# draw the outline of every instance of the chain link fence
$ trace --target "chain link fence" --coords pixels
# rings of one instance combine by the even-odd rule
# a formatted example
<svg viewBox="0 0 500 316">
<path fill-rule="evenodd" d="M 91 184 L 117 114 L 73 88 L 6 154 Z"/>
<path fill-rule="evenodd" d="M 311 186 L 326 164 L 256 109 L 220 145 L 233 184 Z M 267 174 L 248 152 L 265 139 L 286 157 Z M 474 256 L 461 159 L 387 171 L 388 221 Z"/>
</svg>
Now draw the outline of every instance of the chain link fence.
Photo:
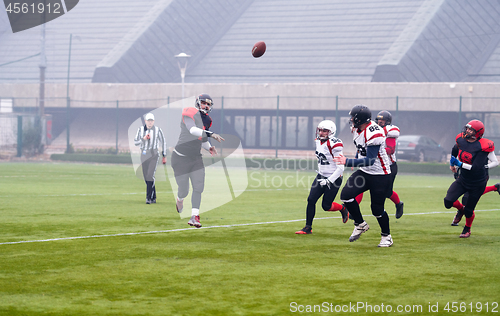
<svg viewBox="0 0 500 316">
<path fill-rule="evenodd" d="M 258 151 L 274 152 L 276 158 L 280 151 L 307 150 L 314 150 L 315 129 L 319 122 L 325 119 L 333 120 L 337 126 L 337 136 L 344 141 L 346 152 L 355 152 L 348 124 L 349 118 L 349 109 L 356 104 L 364 104 L 370 107 L 373 119 L 380 110 L 389 110 L 393 117 L 393 124 L 399 126 L 402 135 L 422 135 L 430 137 L 448 151 L 465 123 L 472 119 L 479 119 L 485 123 L 486 129 L 485 136 L 500 144 L 500 111 L 491 111 L 492 105 L 498 102 L 500 98 L 488 97 L 429 98 L 415 97 L 347 98 L 341 96 L 321 97 L 303 97 L 285 96 L 242 98 L 236 97 L 213 96 L 215 103 L 214 109 L 210 114 L 213 120 L 212 130 L 219 133 L 237 135 L 241 140 L 243 148 Z M 127 131 L 131 124 L 147 112 L 180 100 L 179 96 L 161 99 L 113 100 L 92 101 L 61 98 L 45 99 L 44 117 L 36 119 L 39 112 L 37 98 L 1 98 L 0 117 L 0 150 L 19 154 L 19 132 L 26 133 L 25 128 L 36 125 L 37 120 L 41 122 L 42 143 L 46 149 L 62 152 L 98 148 L 115 153 L 128 150 L 129 141 Z M 23 130 L 18 129 L 18 117 L 23 117 Z M 435 110 L 429 111 L 420 110 L 429 107 Z M 299 102 L 301 109 L 296 109 Z"/>
</svg>

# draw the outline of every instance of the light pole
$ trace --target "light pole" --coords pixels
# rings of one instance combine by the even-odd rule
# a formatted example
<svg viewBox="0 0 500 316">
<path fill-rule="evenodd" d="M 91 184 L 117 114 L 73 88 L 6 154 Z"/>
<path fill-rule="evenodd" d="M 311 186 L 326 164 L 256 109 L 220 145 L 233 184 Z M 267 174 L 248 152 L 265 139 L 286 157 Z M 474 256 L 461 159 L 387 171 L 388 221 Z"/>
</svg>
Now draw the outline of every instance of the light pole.
<svg viewBox="0 0 500 316">
<path fill-rule="evenodd" d="M 70 71 L 71 52 L 72 44 L 72 34 L 70 34 L 69 46 L 68 59 L 67 83 L 67 94 L 66 98 L 67 102 L 66 115 L 66 127 L 67 131 L 66 136 L 67 140 L 66 145 L 66 153 L 70 153 L 70 128 L 69 124 L 70 118 L 70 104 L 69 91 Z"/>
<path fill-rule="evenodd" d="M 72 48 L 72 43 L 73 37 L 71 32 L 70 37 L 69 44 L 68 59 L 67 80 L 67 91 L 66 98 L 67 102 L 66 115 L 67 125 L 66 123 L 67 131 L 66 136 L 67 140 L 66 145 L 66 153 L 70 153 L 70 99 L 69 94 L 70 72 L 71 56 Z M 78 35 L 74 38 L 80 41 L 81 39 Z"/>
<path fill-rule="evenodd" d="M 45 23 L 43 23 L 41 27 L 41 48 L 39 68 L 40 79 L 39 82 L 39 113 L 40 117 L 44 117 L 45 97 L 45 72 L 47 65 L 46 55 L 45 50 L 45 40 L 46 42 L 45 33 Z M 45 13 L 43 16 L 43 21 L 45 21 Z"/>
<path fill-rule="evenodd" d="M 191 56 L 184 53 L 180 53 L 180 54 L 173 56 L 178 59 L 177 60 L 181 75 L 182 85 L 182 99 L 184 99 L 184 81 L 186 69 L 187 68 L 188 58 L 191 57 Z"/>
</svg>

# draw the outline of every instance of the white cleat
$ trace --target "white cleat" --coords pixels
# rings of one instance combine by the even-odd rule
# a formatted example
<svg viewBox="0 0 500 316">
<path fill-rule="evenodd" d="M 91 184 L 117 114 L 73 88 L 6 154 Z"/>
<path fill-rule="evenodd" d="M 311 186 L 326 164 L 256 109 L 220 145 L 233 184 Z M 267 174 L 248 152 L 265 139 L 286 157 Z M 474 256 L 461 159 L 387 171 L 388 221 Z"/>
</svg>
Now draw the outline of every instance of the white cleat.
<svg viewBox="0 0 500 316">
<path fill-rule="evenodd" d="M 360 235 L 365 232 L 369 229 L 369 225 L 365 222 L 367 221 L 363 221 L 362 223 L 356 226 L 355 227 L 353 232 L 349 239 L 350 242 L 353 242 L 360 238 Z"/>
<path fill-rule="evenodd" d="M 393 241 L 391 235 L 386 235 L 388 236 L 383 236 L 382 235 L 381 240 L 379 244 L 378 247 L 389 247 L 393 245 Z"/>
<path fill-rule="evenodd" d="M 198 216 L 193 215 L 188 222 L 189 225 L 198 228 L 202 227 L 201 223 L 200 222 L 200 217 Z"/>
</svg>

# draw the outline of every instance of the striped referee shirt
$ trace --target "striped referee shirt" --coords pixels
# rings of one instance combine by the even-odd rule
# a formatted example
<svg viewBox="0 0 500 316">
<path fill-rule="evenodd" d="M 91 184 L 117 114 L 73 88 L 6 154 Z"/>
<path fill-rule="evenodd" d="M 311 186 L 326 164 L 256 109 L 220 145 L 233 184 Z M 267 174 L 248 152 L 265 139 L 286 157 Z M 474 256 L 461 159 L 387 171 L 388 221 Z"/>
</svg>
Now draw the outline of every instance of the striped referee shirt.
<svg viewBox="0 0 500 316">
<path fill-rule="evenodd" d="M 157 150 L 158 152 L 160 143 L 161 141 L 162 151 L 162 156 L 166 157 L 166 142 L 162 129 L 154 125 L 151 130 L 147 129 L 146 125 L 139 127 L 139 128 L 135 137 L 134 142 L 135 146 L 140 146 L 141 151 Z M 144 136 L 149 133 L 150 135 L 150 139 L 143 140 Z"/>
</svg>

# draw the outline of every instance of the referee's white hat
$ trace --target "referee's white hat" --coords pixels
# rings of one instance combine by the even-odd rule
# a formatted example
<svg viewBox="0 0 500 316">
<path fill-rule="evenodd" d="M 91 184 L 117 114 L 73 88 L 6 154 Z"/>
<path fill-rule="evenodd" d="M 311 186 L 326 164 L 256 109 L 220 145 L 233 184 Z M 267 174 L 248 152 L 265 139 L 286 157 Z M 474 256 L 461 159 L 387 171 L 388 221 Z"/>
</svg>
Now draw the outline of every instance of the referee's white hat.
<svg viewBox="0 0 500 316">
<path fill-rule="evenodd" d="M 150 120 L 154 120 L 154 115 L 152 113 L 148 113 L 147 115 L 146 113 L 145 119 L 146 121 Z"/>
</svg>

